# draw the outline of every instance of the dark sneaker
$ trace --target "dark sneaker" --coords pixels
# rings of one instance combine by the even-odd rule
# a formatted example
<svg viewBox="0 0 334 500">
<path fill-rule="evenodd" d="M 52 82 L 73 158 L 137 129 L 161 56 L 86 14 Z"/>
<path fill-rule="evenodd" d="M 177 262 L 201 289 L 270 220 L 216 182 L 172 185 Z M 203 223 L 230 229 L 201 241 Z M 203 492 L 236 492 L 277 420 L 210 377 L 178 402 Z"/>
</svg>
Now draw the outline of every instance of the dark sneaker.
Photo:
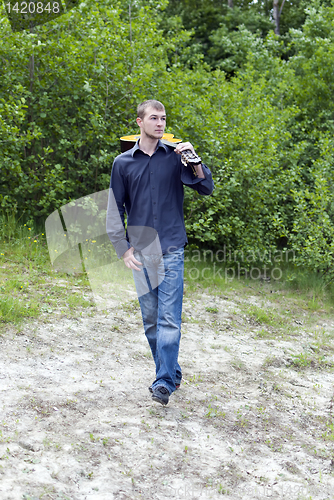
<svg viewBox="0 0 334 500">
<path fill-rule="evenodd" d="M 159 386 L 153 390 L 152 399 L 157 402 L 158 402 L 163 405 L 167 405 L 169 400 L 169 391 L 163 386 Z"/>
<path fill-rule="evenodd" d="M 153 389 L 151 385 L 149 388 L 148 388 L 151 393 L 153 393 Z M 179 389 L 180 387 L 180 383 L 176 384 L 176 389 Z"/>
</svg>

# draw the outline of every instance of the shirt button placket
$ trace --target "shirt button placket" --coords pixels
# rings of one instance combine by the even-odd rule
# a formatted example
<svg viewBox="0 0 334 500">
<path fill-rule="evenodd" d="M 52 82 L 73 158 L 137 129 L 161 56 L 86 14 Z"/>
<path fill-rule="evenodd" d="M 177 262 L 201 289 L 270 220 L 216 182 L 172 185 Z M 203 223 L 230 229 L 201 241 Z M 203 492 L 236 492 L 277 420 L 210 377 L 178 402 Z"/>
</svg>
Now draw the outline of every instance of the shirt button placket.
<svg viewBox="0 0 334 500">
<path fill-rule="evenodd" d="M 156 227 L 157 221 L 157 199 L 156 201 L 157 193 L 155 187 L 155 183 L 153 165 L 150 165 L 150 175 L 151 187 L 152 205 L 152 209 L 153 221 L 154 227 Z"/>
</svg>

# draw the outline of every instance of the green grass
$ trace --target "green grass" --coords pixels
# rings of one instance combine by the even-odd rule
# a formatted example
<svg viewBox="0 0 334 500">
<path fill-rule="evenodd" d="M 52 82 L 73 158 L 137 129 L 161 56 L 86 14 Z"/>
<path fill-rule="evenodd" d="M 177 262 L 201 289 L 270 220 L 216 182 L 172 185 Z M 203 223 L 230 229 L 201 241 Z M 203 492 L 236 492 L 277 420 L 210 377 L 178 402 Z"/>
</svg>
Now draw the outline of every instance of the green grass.
<svg viewBox="0 0 334 500">
<path fill-rule="evenodd" d="M 53 269 L 50 262 L 45 235 L 42 229 L 38 229 L 32 222 L 19 225 L 13 216 L 0 216 L 0 333 L 10 324 L 20 327 L 25 319 L 40 317 L 47 319 L 48 315 L 53 318 L 52 313 L 71 315 L 77 314 L 80 309 L 93 307 L 93 302 L 83 297 L 82 291 L 89 291 L 89 282 L 85 274 L 74 274 L 60 273 Z M 74 287 L 79 293 L 73 292 Z"/>
<path fill-rule="evenodd" d="M 207 307 L 205 308 L 207 312 L 214 313 L 218 313 L 218 308 L 216 307 Z"/>
<path fill-rule="evenodd" d="M 322 355 L 318 354 L 317 355 L 306 353 L 301 353 L 297 355 L 293 355 L 290 364 L 290 366 L 296 369 L 301 370 L 311 367 L 315 370 L 319 370 L 324 369 L 328 371 L 332 371 L 334 367 L 334 363 L 331 361 L 327 361 L 325 356 L 323 353 Z"/>
<path fill-rule="evenodd" d="M 275 312 L 266 308 L 261 308 L 257 306 L 253 305 L 246 309 L 246 313 L 251 317 L 257 322 L 261 324 L 271 325 L 272 326 L 276 326 L 284 324 L 284 320 Z"/>
<path fill-rule="evenodd" d="M 132 313 L 140 311 L 140 307 L 138 299 L 134 299 L 129 301 L 128 302 L 123 304 L 122 307 L 123 310 L 129 313 Z"/>
<path fill-rule="evenodd" d="M 25 319 L 41 317 L 43 320 L 54 319 L 55 315 L 78 315 L 81 310 L 91 308 L 94 304 L 93 300 L 83 296 L 90 291 L 89 281 L 85 273 L 70 274 L 56 271 L 51 265 L 45 235 L 42 228 L 38 228 L 33 222 L 19 223 L 13 214 L 0 216 L 0 333 L 9 323 L 19 327 Z M 291 267 L 291 264 L 282 266 L 282 278 L 278 281 L 273 280 L 269 282 L 257 279 L 250 279 L 243 276 L 231 277 L 232 273 L 222 263 L 211 260 L 210 253 L 205 256 L 194 260 L 186 258 L 185 265 L 185 296 L 189 298 L 207 293 L 229 299 L 246 299 L 251 295 L 270 300 L 273 304 L 273 308 L 251 305 L 244 310 L 246 316 L 258 323 L 261 328 L 258 333 L 258 338 L 269 338 L 277 334 L 278 330 L 283 328 L 286 318 L 304 311 L 331 314 L 334 308 L 334 285 L 323 280 L 319 275 Z M 130 314 L 140 309 L 137 299 L 129 303 L 121 305 L 125 311 Z M 205 310 L 213 315 L 220 312 L 217 307 L 207 306 Z M 324 345 L 325 339 L 320 338 L 319 342 Z"/>
<path fill-rule="evenodd" d="M 307 311 L 332 313 L 334 309 L 334 282 L 329 282 L 318 273 L 296 267 L 292 262 L 276 262 L 275 266 L 280 269 L 280 275 L 277 271 L 273 275 L 281 276 L 279 280 L 271 279 L 269 282 L 263 278 L 263 273 L 253 272 L 254 279 L 250 278 L 251 272 L 247 270 L 247 277 L 236 269 L 232 271 L 232 263 L 215 261 L 211 253 L 204 254 L 203 250 L 196 250 L 195 259 L 193 253 L 194 251 L 190 245 L 190 250 L 185 252 L 185 295 L 190 296 L 207 289 L 208 293 L 223 295 L 232 291 L 244 295 L 256 295 L 272 299 L 276 297 L 292 299 L 297 307 L 301 307 Z M 263 314 L 260 322 L 270 324 L 273 319 L 269 313 L 266 319 Z M 264 263 L 256 264 L 253 269 L 262 269 Z M 270 276 L 272 271 L 269 267 L 265 275 Z"/>
<path fill-rule="evenodd" d="M 266 328 L 263 328 L 256 332 L 255 338 L 262 339 L 268 339 L 275 338 L 276 334 L 276 332 L 274 332 Z"/>
<path fill-rule="evenodd" d="M 333 422 L 330 422 L 330 421 L 326 423 L 327 430 L 326 432 L 322 434 L 322 438 L 327 441 L 334 441 L 334 426 Z"/>
<path fill-rule="evenodd" d="M 38 316 L 40 312 L 38 305 L 32 301 L 28 301 L 24 303 L 17 298 L 12 297 L 8 297 L 2 298 L 1 296 L 0 301 L 0 322 L 8 323 L 11 322 L 15 323 L 25 318 L 30 318 Z"/>
</svg>

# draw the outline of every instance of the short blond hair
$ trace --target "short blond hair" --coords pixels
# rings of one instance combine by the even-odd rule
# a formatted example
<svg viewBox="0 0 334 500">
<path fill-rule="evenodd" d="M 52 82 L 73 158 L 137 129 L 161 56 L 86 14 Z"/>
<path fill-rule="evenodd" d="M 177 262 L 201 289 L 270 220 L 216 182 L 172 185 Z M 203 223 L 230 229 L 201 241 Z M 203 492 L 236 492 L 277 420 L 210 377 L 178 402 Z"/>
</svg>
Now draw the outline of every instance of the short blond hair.
<svg viewBox="0 0 334 500">
<path fill-rule="evenodd" d="M 137 116 L 142 119 L 144 118 L 146 111 L 147 107 L 151 107 L 159 111 L 164 111 L 165 109 L 164 105 L 159 101 L 151 99 L 152 100 L 147 100 L 138 105 L 137 110 Z"/>
</svg>

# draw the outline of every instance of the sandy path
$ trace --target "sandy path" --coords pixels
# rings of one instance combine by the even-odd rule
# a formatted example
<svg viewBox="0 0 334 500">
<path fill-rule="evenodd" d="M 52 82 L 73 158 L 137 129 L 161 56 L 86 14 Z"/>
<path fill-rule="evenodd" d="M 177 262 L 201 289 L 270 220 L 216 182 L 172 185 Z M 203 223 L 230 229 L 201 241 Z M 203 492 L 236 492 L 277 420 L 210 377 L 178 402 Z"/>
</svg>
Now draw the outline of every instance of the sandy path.
<svg viewBox="0 0 334 500">
<path fill-rule="evenodd" d="M 184 372 L 184 380 L 180 390 L 173 394 L 167 407 L 163 407 L 151 400 L 148 387 L 153 380 L 153 364 L 143 332 L 139 310 L 133 303 L 73 320 L 62 317 L 52 324 L 39 322 L 27 324 L 21 336 L 9 332 L 0 339 L 2 355 L 0 374 L 1 433 L 0 438 L 0 500 L 70 499 L 81 500 L 196 498 L 256 499 L 279 498 L 293 500 L 333 498 L 334 432 L 326 424 L 332 419 L 330 406 L 333 390 L 333 374 L 331 370 L 310 368 L 300 370 L 291 364 L 291 357 L 312 343 L 312 333 L 291 319 L 297 334 L 286 338 L 258 339 L 257 334 L 263 327 L 244 315 L 246 302 L 228 297 L 201 296 L 194 300 L 185 299 L 180 362 Z M 334 323 L 327 322 L 319 326 L 333 336 Z M 246 304 L 259 303 L 259 297 L 249 297 Z M 207 312 L 208 307 L 217 308 L 218 312 Z M 327 361 L 334 359 L 330 350 Z"/>
</svg>

